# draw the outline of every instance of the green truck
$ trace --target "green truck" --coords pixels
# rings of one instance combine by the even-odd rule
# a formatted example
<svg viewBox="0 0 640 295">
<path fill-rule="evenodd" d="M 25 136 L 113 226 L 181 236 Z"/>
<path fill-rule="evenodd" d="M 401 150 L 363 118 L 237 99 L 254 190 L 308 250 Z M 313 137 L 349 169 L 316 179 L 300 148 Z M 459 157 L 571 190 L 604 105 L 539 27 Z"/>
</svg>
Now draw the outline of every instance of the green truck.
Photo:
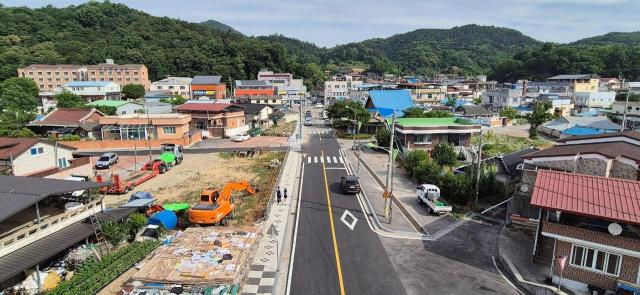
<svg viewBox="0 0 640 295">
<path fill-rule="evenodd" d="M 183 148 L 181 145 L 166 143 L 168 144 L 161 144 L 161 153 L 160 158 L 163 162 L 169 166 L 178 165 L 183 161 Z"/>
</svg>

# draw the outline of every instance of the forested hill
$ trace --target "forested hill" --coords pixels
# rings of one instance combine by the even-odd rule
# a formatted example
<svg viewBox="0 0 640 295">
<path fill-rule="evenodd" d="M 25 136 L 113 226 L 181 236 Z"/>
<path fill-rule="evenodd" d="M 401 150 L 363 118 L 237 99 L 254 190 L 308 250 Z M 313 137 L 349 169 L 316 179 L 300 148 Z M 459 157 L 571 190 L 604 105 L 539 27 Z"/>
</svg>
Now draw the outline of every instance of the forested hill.
<svg viewBox="0 0 640 295">
<path fill-rule="evenodd" d="M 85 4 L 63 8 L 46 7 L 37 9 L 0 6 L 0 80 L 15 76 L 17 68 L 36 63 L 61 63 L 90 64 L 103 62 L 108 57 L 119 63 L 141 63 L 147 65 L 151 79 L 155 80 L 168 75 L 189 76 L 204 74 L 219 74 L 225 82 L 237 79 L 254 79 L 261 68 L 289 72 L 305 79 L 305 84 L 311 89 L 324 78 L 324 70 L 337 71 L 340 67 L 359 66 L 378 73 L 417 74 L 430 75 L 444 71 L 456 71 L 462 74 L 489 74 L 500 81 L 524 78 L 537 78 L 566 73 L 589 73 L 640 78 L 640 49 L 637 32 L 626 35 L 615 33 L 582 40 L 568 45 L 542 43 L 511 29 L 488 26 L 469 25 L 447 29 L 422 29 L 386 38 L 379 38 L 327 48 L 280 35 L 248 37 L 219 22 L 191 23 L 166 17 L 156 17 L 117 3 L 90 2 Z"/>
<path fill-rule="evenodd" d="M 236 33 L 240 33 L 232 27 L 228 25 L 222 23 L 215 20 L 209 20 L 199 23 L 224 32 L 229 31 L 231 31 Z"/>
<path fill-rule="evenodd" d="M 640 46 L 640 32 L 612 32 L 603 35 L 582 39 L 572 43 L 572 44 L 577 45 L 623 45 Z"/>
<path fill-rule="evenodd" d="M 143 63 L 149 68 L 150 79 L 154 80 L 168 75 L 181 76 L 191 76 L 201 74 L 219 74 L 226 81 L 255 78 L 261 68 L 290 72 L 308 79 L 309 86 L 322 77 L 323 73 L 320 66 L 298 62 L 294 55 L 287 54 L 283 46 L 255 38 L 250 38 L 231 31 L 222 31 L 207 25 L 192 23 L 165 17 L 155 17 L 140 11 L 129 8 L 125 4 L 90 2 L 85 4 L 63 8 L 46 7 L 37 9 L 18 7 L 0 7 L 0 80 L 15 76 L 18 67 L 36 63 L 61 63 L 90 64 L 104 62 L 104 58 L 112 58 L 118 63 Z"/>
</svg>

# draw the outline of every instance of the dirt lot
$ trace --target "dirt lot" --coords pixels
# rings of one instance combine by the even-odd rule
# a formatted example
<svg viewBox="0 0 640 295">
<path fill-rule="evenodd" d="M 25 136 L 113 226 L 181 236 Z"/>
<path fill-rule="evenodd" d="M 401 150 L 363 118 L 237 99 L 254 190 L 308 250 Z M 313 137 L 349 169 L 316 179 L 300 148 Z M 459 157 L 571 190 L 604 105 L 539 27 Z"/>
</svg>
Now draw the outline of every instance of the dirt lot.
<svg viewBox="0 0 640 295">
<path fill-rule="evenodd" d="M 262 191 L 256 196 L 246 196 L 246 194 L 239 193 L 240 198 L 235 199 L 238 206 L 237 213 L 237 220 L 242 223 L 244 217 L 248 218 L 244 212 L 259 208 L 258 204 L 262 204 L 265 198 L 269 197 L 271 181 L 273 177 L 277 177 L 278 168 L 269 168 L 270 160 L 277 158 L 282 161 L 284 153 L 266 152 L 253 158 L 247 158 L 233 157 L 227 153 L 191 154 L 186 154 L 184 160 L 181 164 L 174 167 L 166 173 L 158 176 L 136 187 L 134 191 L 150 191 L 154 197 L 158 199 L 157 204 L 162 204 L 168 202 L 186 202 L 193 203 L 197 202 L 200 192 L 207 188 L 220 188 L 228 181 L 237 181 L 248 180 L 251 184 L 259 187 Z M 106 204 L 118 204 L 128 200 L 129 195 L 107 195 Z"/>
</svg>

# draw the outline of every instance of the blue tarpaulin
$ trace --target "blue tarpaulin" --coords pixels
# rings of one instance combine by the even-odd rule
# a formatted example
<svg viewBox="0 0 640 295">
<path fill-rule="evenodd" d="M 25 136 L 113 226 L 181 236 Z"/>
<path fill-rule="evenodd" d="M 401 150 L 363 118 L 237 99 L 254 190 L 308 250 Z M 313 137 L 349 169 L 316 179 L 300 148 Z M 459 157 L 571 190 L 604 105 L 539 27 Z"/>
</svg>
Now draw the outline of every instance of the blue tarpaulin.
<svg viewBox="0 0 640 295">
<path fill-rule="evenodd" d="M 575 126 L 573 127 L 572 127 L 562 131 L 563 134 L 572 135 L 593 135 L 605 133 L 604 129 L 599 129 L 587 127 L 579 126 Z"/>
<path fill-rule="evenodd" d="M 178 220 L 177 215 L 173 212 L 169 210 L 164 210 L 159 212 L 158 212 L 150 217 L 149 219 L 148 217 L 148 224 L 154 225 L 158 225 L 162 224 L 165 228 L 170 230 L 175 228 L 177 224 Z"/>
</svg>

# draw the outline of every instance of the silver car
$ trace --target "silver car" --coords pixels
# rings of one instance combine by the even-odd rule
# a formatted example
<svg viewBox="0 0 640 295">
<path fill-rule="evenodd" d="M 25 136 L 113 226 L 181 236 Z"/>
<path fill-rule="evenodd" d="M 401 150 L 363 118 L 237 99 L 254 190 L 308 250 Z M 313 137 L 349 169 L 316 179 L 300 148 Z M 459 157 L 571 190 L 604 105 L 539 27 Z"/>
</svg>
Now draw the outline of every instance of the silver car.
<svg viewBox="0 0 640 295">
<path fill-rule="evenodd" d="M 118 158 L 117 154 L 113 153 L 104 153 L 98 160 L 94 166 L 98 169 L 105 169 L 118 162 Z"/>
</svg>

